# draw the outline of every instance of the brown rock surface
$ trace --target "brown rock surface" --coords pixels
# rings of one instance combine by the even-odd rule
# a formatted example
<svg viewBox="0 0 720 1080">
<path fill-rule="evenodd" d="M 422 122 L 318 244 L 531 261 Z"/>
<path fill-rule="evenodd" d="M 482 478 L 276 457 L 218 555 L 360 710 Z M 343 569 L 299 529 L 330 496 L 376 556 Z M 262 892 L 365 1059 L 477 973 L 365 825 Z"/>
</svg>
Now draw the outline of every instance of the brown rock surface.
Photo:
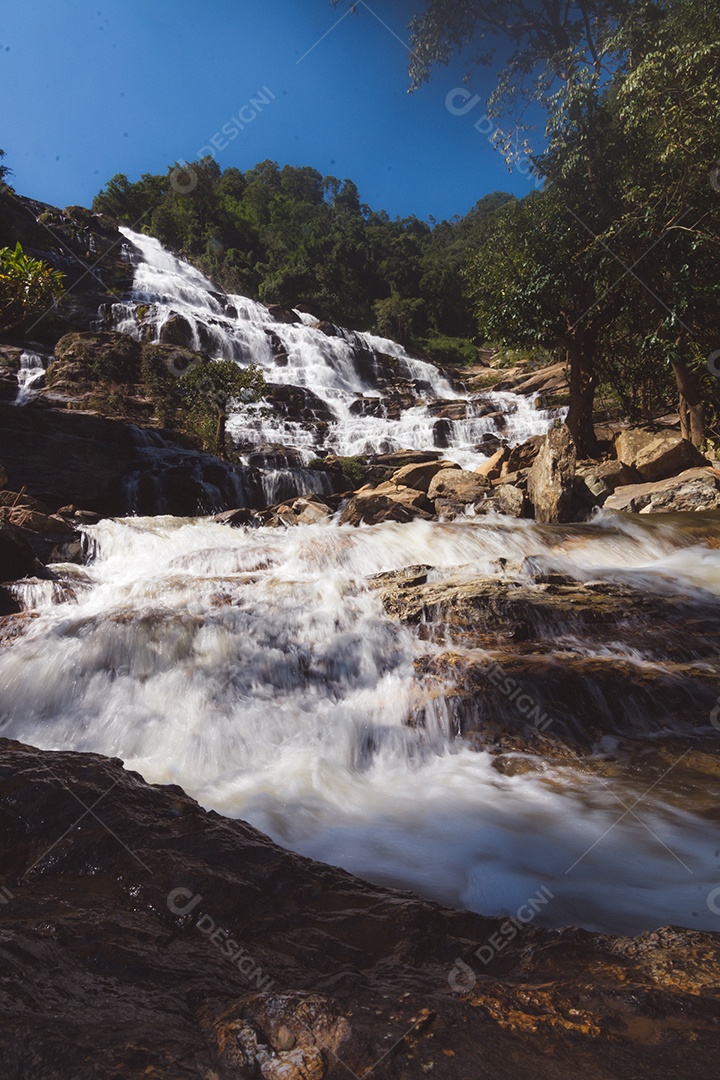
<svg viewBox="0 0 720 1080">
<path fill-rule="evenodd" d="M 572 437 L 566 426 L 563 425 L 549 432 L 534 461 L 527 478 L 527 488 L 528 496 L 534 507 L 536 520 L 541 523 L 561 523 L 571 519 L 576 459 L 576 451 Z"/>
<path fill-rule="evenodd" d="M 504 922 L 442 908 L 398 891 L 368 885 L 343 872 L 284 852 L 248 825 L 207 813 L 175 787 L 151 787 L 115 762 L 88 754 L 44 753 L 4 740 L 0 745 L 0 877 L 2 888 L 0 1068 L 4 1077 L 55 1080 L 106 1078 L 174 1080 L 247 1077 L 409 1080 L 429 1074 L 441 1080 L 538 1078 L 542 1080 L 655 1080 L 659 1075 L 688 1080 L 714 1075 L 720 1045 L 717 935 L 667 928 L 633 938 L 615 938 L 574 930 L 521 929 L 484 967 L 474 956 Z"/>
<path fill-rule="evenodd" d="M 646 514 L 670 512 L 694 512 L 720 509 L 720 477 L 709 467 L 689 469 L 677 475 L 664 480 L 620 487 L 604 502 L 605 509 Z"/>
<path fill-rule="evenodd" d="M 706 464 L 706 458 L 687 440 L 682 438 L 678 432 L 666 429 L 654 430 L 647 428 L 628 428 L 617 435 L 615 441 L 615 452 L 619 461 L 626 465 L 636 469 L 644 481 L 654 481 L 668 478 L 688 469 Z"/>
</svg>

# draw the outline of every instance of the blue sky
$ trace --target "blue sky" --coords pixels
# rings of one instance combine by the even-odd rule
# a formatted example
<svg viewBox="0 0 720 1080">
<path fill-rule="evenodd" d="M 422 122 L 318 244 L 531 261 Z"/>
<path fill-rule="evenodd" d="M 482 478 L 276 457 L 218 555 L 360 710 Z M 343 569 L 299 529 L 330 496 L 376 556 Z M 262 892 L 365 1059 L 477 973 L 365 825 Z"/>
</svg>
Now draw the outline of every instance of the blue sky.
<svg viewBox="0 0 720 1080">
<path fill-rule="evenodd" d="M 265 159 L 305 166 L 357 182 L 362 200 L 393 215 L 443 218 L 465 213 L 482 195 L 501 188 L 524 196 L 532 186 L 525 176 L 510 172 L 482 132 L 488 73 L 480 73 L 479 101 L 462 113 L 463 98 L 453 97 L 454 113 L 445 105 L 448 94 L 462 85 L 463 65 L 440 69 L 430 84 L 408 96 L 406 23 L 417 5 L 409 0 L 370 0 L 340 21 L 347 7 L 334 8 L 325 0 L 3 0 L 0 22 L 0 140 L 16 191 L 56 205 L 88 204 L 102 185 L 118 171 L 135 180 L 142 172 L 162 172 L 178 159 L 190 160 L 219 133 L 218 164 L 246 169 Z M 232 141 L 225 144 L 221 131 L 261 90 L 268 102 Z"/>
</svg>

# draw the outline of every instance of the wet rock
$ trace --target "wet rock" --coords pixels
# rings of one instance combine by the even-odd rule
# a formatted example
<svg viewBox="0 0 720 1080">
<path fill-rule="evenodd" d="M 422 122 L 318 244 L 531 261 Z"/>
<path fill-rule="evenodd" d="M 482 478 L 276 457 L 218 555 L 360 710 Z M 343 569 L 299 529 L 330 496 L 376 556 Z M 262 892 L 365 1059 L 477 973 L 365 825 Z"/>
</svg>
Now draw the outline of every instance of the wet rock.
<svg viewBox="0 0 720 1080">
<path fill-rule="evenodd" d="M 300 316 L 293 310 L 277 304 L 268 305 L 268 312 L 272 318 L 279 322 L 287 324 L 298 324 L 302 322 Z"/>
<path fill-rule="evenodd" d="M 223 511 L 211 516 L 210 520 L 216 523 L 226 525 L 233 527 L 243 527 L 252 524 L 254 520 L 254 512 L 246 508 L 237 508 Z"/>
<path fill-rule="evenodd" d="M 536 520 L 541 523 L 558 523 L 570 520 L 572 516 L 572 505 L 576 459 L 576 451 L 572 437 L 566 426 L 563 425 L 549 432 L 532 465 L 527 480 L 527 494 L 534 508 Z"/>
<path fill-rule="evenodd" d="M 427 493 L 432 480 L 444 469 L 460 470 L 459 466 L 454 462 L 440 460 L 421 464 L 410 464 L 403 467 L 390 477 L 390 482 L 398 486 L 406 486 L 415 490 Z"/>
<path fill-rule="evenodd" d="M 468 412 L 468 403 L 464 400 L 453 401 L 441 400 L 442 401 L 431 402 L 427 407 L 429 414 L 436 417 L 453 421 L 466 419 Z"/>
<path fill-rule="evenodd" d="M 167 344 L 181 347 L 188 350 L 193 350 L 195 346 L 195 339 L 192 326 L 186 318 L 179 314 L 171 314 L 162 325 L 159 331 L 158 337 L 161 344 Z"/>
<path fill-rule="evenodd" d="M 585 637 L 596 649 L 601 643 L 623 641 L 629 649 L 635 648 L 645 657 L 664 661 L 685 663 L 720 654 L 720 627 L 714 614 L 717 602 L 710 593 L 691 599 L 681 591 L 655 593 L 610 581 L 581 582 L 553 572 L 549 577 L 541 561 L 527 559 L 518 578 L 498 580 L 494 578 L 456 579 L 451 577 L 409 589 L 388 589 L 383 596 L 387 612 L 411 624 L 426 624 L 440 635 L 449 633 L 454 640 L 478 646 L 488 643 L 517 644 L 542 649 L 547 641 L 572 643 Z"/>
<path fill-rule="evenodd" d="M 407 522 L 419 518 L 429 520 L 432 516 L 432 506 L 424 493 L 408 487 L 398 487 L 394 484 L 387 482 L 375 488 L 365 488 L 357 491 L 340 513 L 339 524 L 376 524 L 383 521 Z"/>
<path fill-rule="evenodd" d="M 452 423 L 447 419 L 438 419 L 433 426 L 433 442 L 435 446 L 442 449 L 446 449 L 450 446 L 452 439 Z"/>
<path fill-rule="evenodd" d="M 4 582 L 13 581 L 35 573 L 37 568 L 37 562 L 36 557 L 21 530 L 7 521 L 0 520 L 0 581 Z"/>
<path fill-rule="evenodd" d="M 682 439 L 678 432 L 670 430 L 654 430 L 650 428 L 628 428 L 616 436 L 614 449 L 618 460 L 627 466 L 635 468 L 644 481 L 662 480 L 694 467 L 707 464 L 706 460 L 689 440 Z"/>
<path fill-rule="evenodd" d="M 720 509 L 720 477 L 711 469 L 707 467 L 690 469 L 662 481 L 631 485 L 618 488 L 604 503 L 606 509 L 617 511 L 643 513 L 694 512 Z"/>
<path fill-rule="evenodd" d="M 714 1075 L 720 1046 L 715 989 L 720 958 L 720 936 L 669 927 L 630 938 L 521 926 L 485 964 L 475 952 L 501 931 L 503 920 L 450 911 L 395 890 L 377 887 L 279 848 L 248 824 L 207 813 L 177 787 L 152 787 L 114 761 L 88 754 L 43 752 L 3 740 L 0 744 L 0 875 L 2 894 L 0 1057 L 6 1077 L 28 1075 L 49 1080 L 102 1075 L 182 1080 L 204 1077 L 325 1077 L 334 1080 L 353 1075 L 402 1080 L 430 1074 L 440 1080 L 478 1076 L 478 1047 L 495 1080 L 574 1080 L 578 1075 L 619 1080 L 666 1075 L 685 1080 Z M 84 805 L 98 808 L 78 821 Z"/>
<path fill-rule="evenodd" d="M 401 450 L 390 453 L 375 456 L 373 460 L 376 464 L 396 470 L 409 464 L 422 464 L 436 461 L 440 458 L 440 454 L 436 451 Z"/>
</svg>

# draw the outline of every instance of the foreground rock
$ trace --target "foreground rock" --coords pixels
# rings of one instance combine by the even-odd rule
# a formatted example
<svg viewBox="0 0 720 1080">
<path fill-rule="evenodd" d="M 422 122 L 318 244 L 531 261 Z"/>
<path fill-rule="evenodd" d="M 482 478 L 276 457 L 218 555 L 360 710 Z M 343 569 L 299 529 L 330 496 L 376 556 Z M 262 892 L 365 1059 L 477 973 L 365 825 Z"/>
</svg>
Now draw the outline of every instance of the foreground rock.
<svg viewBox="0 0 720 1080">
<path fill-rule="evenodd" d="M 527 487 L 528 495 L 534 507 L 536 521 L 543 523 L 558 523 L 567 521 L 571 519 L 576 460 L 576 451 L 572 437 L 566 426 L 563 425 L 549 432 L 533 463 L 527 478 Z"/>
<path fill-rule="evenodd" d="M 520 1077 L 648 1080 L 663 1075 L 689 1080 L 713 1075 L 720 1045 L 717 984 L 720 938 L 713 934 L 667 929 L 630 939 L 523 928 L 484 966 L 474 954 L 501 930 L 504 921 L 445 910 L 407 894 L 366 884 L 345 873 L 284 852 L 250 826 L 205 812 L 176 787 L 153 788 L 115 762 L 85 754 L 45 753 L 2 740 L 0 747 L 1 1004 L 0 1065 L 3 1077 L 42 1080 L 155 1077 L 159 1080 L 210 1079 L 318 1080 L 370 1075 L 378 1080 L 411 1080 L 428 1074 L 446 1080 L 484 1075 L 503 1080 Z"/>
</svg>

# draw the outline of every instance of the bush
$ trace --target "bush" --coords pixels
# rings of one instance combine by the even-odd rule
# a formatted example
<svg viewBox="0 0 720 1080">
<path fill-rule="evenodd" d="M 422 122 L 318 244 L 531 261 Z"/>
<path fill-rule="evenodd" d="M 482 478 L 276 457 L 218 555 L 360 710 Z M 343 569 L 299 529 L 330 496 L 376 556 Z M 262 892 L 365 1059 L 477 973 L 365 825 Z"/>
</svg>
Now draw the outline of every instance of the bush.
<svg viewBox="0 0 720 1080">
<path fill-rule="evenodd" d="M 54 308 L 63 291 L 61 271 L 54 270 L 45 262 L 26 255 L 19 241 L 13 249 L 6 247 L 0 248 L 0 331 L 6 332 L 23 328 L 34 318 L 43 315 L 47 310 Z"/>
<path fill-rule="evenodd" d="M 423 347 L 433 360 L 440 364 L 471 365 L 476 364 L 478 360 L 477 349 L 471 340 L 466 338 L 457 338 L 445 335 L 437 334 L 426 337 L 421 343 Z"/>
</svg>

